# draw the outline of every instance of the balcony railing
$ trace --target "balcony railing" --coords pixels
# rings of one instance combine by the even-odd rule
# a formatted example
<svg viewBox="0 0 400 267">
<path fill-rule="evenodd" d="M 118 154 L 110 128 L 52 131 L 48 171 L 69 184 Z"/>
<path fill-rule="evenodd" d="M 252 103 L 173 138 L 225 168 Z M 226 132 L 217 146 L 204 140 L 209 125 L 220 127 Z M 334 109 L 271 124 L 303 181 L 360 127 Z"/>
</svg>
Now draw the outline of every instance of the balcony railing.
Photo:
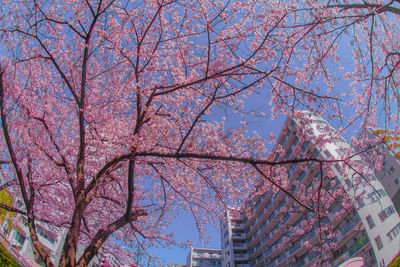
<svg viewBox="0 0 400 267">
<path fill-rule="evenodd" d="M 363 237 L 355 244 L 349 249 L 349 255 L 350 257 L 357 253 L 357 252 L 369 242 L 369 239 L 367 235 L 366 235 Z"/>
<path fill-rule="evenodd" d="M 234 259 L 248 260 L 246 259 L 248 259 L 248 255 L 246 254 L 239 254 L 235 253 L 234 255 Z"/>
<path fill-rule="evenodd" d="M 290 247 L 288 251 L 289 251 L 290 254 L 292 254 L 296 251 L 301 247 L 301 245 L 299 242 L 298 244 Z"/>
<path fill-rule="evenodd" d="M 347 224 L 345 224 L 345 225 L 341 230 L 341 234 L 343 237 L 347 235 L 356 225 L 356 223 L 351 222 Z"/>
<path fill-rule="evenodd" d="M 247 244 L 243 243 L 233 243 L 233 247 L 236 248 L 241 248 L 246 249 L 247 248 Z"/>
<path fill-rule="evenodd" d="M 193 258 L 211 259 L 221 259 L 221 255 L 210 254 L 198 253 L 193 253 Z"/>
<path fill-rule="evenodd" d="M 232 228 L 237 228 L 241 229 L 244 228 L 244 224 L 242 223 L 238 223 L 232 222 L 231 224 Z"/>
<path fill-rule="evenodd" d="M 334 266 L 341 264 L 346 259 L 351 257 L 357 253 L 362 248 L 369 243 L 369 239 L 367 235 L 365 235 L 360 239 L 349 249 L 335 259 L 333 263 L 336 265 Z"/>
<path fill-rule="evenodd" d="M 237 239 L 243 239 L 247 236 L 243 233 L 233 233 L 232 236 L 232 238 Z"/>
</svg>

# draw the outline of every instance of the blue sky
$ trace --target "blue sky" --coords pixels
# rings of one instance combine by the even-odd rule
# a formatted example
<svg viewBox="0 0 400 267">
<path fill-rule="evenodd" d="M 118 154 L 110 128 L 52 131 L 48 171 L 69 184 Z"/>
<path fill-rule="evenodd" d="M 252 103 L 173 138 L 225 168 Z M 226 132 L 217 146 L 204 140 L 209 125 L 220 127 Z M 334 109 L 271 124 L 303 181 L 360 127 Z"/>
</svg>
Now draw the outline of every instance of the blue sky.
<svg viewBox="0 0 400 267">
<path fill-rule="evenodd" d="M 207 117 L 208 120 L 218 120 L 223 116 L 227 117 L 226 124 L 226 128 L 237 128 L 240 124 L 240 120 L 244 120 L 248 122 L 248 126 L 249 133 L 256 131 L 262 136 L 267 138 L 271 132 L 273 132 L 278 135 L 287 116 L 278 116 L 275 120 L 271 121 L 268 113 L 270 109 L 268 105 L 268 100 L 266 96 L 252 95 L 247 98 L 245 111 L 258 113 L 265 112 L 266 114 L 265 118 L 254 118 L 246 116 L 242 119 L 239 113 L 234 113 L 224 110 L 216 108 L 213 110 L 212 114 Z M 200 237 L 194 222 L 194 220 L 190 213 L 180 210 L 181 216 L 173 221 L 167 229 L 166 232 L 173 232 L 174 236 L 177 241 L 184 241 L 189 240 L 193 241 L 195 247 L 199 247 L 220 248 L 220 234 L 218 229 L 218 225 L 208 225 L 207 230 L 209 240 L 208 244 L 200 241 Z M 189 252 L 189 248 L 169 247 L 160 247 L 156 248 L 152 248 L 149 253 L 165 261 L 166 264 L 174 262 L 175 263 L 186 263 L 186 258 Z"/>
<path fill-rule="evenodd" d="M 265 118 L 246 116 L 242 119 L 239 114 L 235 114 L 231 112 L 216 108 L 213 111 L 211 115 L 207 116 L 208 120 L 219 120 L 223 116 L 227 117 L 226 126 L 229 128 L 237 128 L 240 124 L 240 120 L 244 120 L 248 122 L 249 133 L 256 131 L 266 139 L 271 132 L 278 135 L 287 116 L 278 116 L 275 120 L 271 121 L 269 117 L 270 106 L 268 105 L 269 99 L 269 95 L 259 95 L 255 94 L 248 97 L 246 101 L 246 111 L 258 113 L 262 112 L 266 114 Z M 205 243 L 201 242 L 192 216 L 188 212 L 180 211 L 180 217 L 172 221 L 166 232 L 173 232 L 176 240 L 181 241 L 192 240 L 196 247 L 201 247 L 220 248 L 220 235 L 217 226 L 208 226 L 208 232 L 209 242 Z M 189 248 L 169 247 L 170 248 L 159 247 L 150 249 L 149 253 L 158 257 L 168 263 L 172 262 L 185 263 Z M 352 60 L 352 54 L 347 50 L 343 50 L 344 66 L 350 69 L 353 67 Z M 348 91 L 348 83 L 342 81 L 336 84 L 337 91 Z M 344 137 L 348 140 L 351 135 L 352 137 L 353 129 L 357 127 L 353 127 Z M 346 109 L 345 114 L 351 114 L 350 109 Z M 264 94 L 269 91 L 268 89 L 261 90 Z M 332 124 L 335 128 L 338 125 L 334 123 Z M 0 47 L 0 54 L 3 54 L 3 52 Z"/>
<path fill-rule="evenodd" d="M 189 213 L 185 212 L 181 212 L 181 217 L 174 220 L 168 228 L 167 231 L 173 232 L 176 240 L 183 241 L 189 240 L 193 241 L 196 247 L 201 247 L 220 248 L 220 237 L 219 232 L 215 226 L 209 225 L 208 229 L 208 235 L 210 239 L 208 245 L 200 241 L 198 232 L 195 225 L 193 218 Z M 186 263 L 186 258 L 189 252 L 189 248 L 185 248 L 173 247 L 165 248 L 159 247 L 161 248 L 154 248 L 149 251 L 153 256 L 156 256 L 165 261 L 166 264 L 174 262 L 175 263 Z"/>
<path fill-rule="evenodd" d="M 254 111 L 256 114 L 265 113 L 266 117 L 261 117 L 245 116 L 242 118 L 239 113 L 234 113 L 229 110 L 225 110 L 218 108 L 213 108 L 211 114 L 204 118 L 211 121 L 218 120 L 223 116 L 227 119 L 225 124 L 227 128 L 236 128 L 240 126 L 240 120 L 247 121 L 249 134 L 254 130 L 264 138 L 268 138 L 271 132 L 278 136 L 283 125 L 286 119 L 286 115 L 279 115 L 273 120 L 270 119 L 270 114 L 271 106 L 268 104 L 270 100 L 268 95 L 264 95 L 269 92 L 269 88 L 261 90 L 261 94 L 254 94 L 247 97 L 245 104 L 245 111 L 249 113 Z M 199 247 L 220 248 L 220 235 L 217 226 L 209 226 L 208 231 L 209 243 L 207 244 L 201 242 L 192 217 L 189 213 L 182 212 L 181 217 L 176 219 L 172 222 L 167 230 L 169 232 L 173 232 L 176 240 L 181 241 L 189 240 L 193 241 L 195 247 Z M 186 258 L 189 252 L 189 248 L 183 248 L 174 247 L 166 248 L 160 247 L 158 248 L 152 248 L 149 252 L 153 255 L 158 257 L 166 263 L 186 263 Z M 353 66 L 352 53 L 348 45 L 344 44 L 347 49 L 342 50 L 340 54 L 344 60 L 345 71 L 351 71 Z M 349 82 L 341 80 L 336 83 L 333 91 L 337 93 L 349 91 Z M 356 124 L 350 127 L 344 137 L 348 140 L 354 135 L 354 131 L 359 127 L 359 121 Z M 352 113 L 351 108 L 342 106 L 346 120 Z M 338 121 L 329 121 L 333 127 L 339 127 Z M 330 65 L 332 71 L 338 71 L 337 66 Z M 303 109 L 305 108 L 298 104 L 296 109 Z M 348 41 L 347 37 L 346 40 L 341 41 L 342 44 Z M 272 148 L 271 143 L 268 147 Z M 322 116 L 326 119 L 326 116 Z"/>
</svg>

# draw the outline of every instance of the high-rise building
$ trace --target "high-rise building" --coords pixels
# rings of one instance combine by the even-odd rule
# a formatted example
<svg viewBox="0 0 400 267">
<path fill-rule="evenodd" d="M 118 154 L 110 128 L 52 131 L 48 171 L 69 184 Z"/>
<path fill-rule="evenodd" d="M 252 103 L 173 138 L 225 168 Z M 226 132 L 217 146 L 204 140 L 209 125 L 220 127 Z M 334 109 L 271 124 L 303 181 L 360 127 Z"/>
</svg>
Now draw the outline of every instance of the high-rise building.
<svg viewBox="0 0 400 267">
<path fill-rule="evenodd" d="M 233 267 L 231 266 L 242 267 L 248 267 L 248 261 L 247 244 L 245 226 L 245 215 L 239 211 L 230 210 L 226 214 L 225 220 L 221 225 L 221 238 L 222 256 L 221 260 L 222 266 L 226 266 Z"/>
<path fill-rule="evenodd" d="M 380 154 L 384 154 L 383 161 L 383 168 L 375 171 L 375 175 L 384 187 L 388 195 L 392 200 L 394 204 L 395 209 L 400 213 L 400 164 L 399 159 L 400 135 L 393 135 L 390 131 L 386 131 L 382 129 L 377 129 L 369 132 L 369 136 L 371 139 L 375 136 L 381 137 L 384 142 L 374 147 L 374 151 Z M 370 156 L 370 160 L 374 160 L 374 158 Z"/>
<path fill-rule="evenodd" d="M 246 213 L 228 212 L 221 228 L 222 267 L 244 266 L 310 266 L 319 261 L 326 265 L 336 266 L 353 257 L 363 256 L 365 266 L 384 266 L 394 258 L 400 249 L 400 217 L 394 208 L 392 200 L 386 193 L 383 186 L 368 169 L 365 169 L 361 156 L 356 155 L 351 158 L 351 163 L 344 161 L 346 155 L 353 154 L 350 145 L 341 137 L 331 137 L 335 131 L 321 116 L 308 112 L 297 112 L 286 120 L 275 150 L 275 160 L 288 161 L 286 168 L 278 167 L 277 171 L 287 172 L 287 180 L 284 185 L 292 197 L 280 190 L 274 190 L 267 181 L 260 181 L 255 190 L 255 195 L 249 198 Z M 320 215 L 316 216 L 298 207 L 293 197 L 313 203 Z M 296 157 L 301 158 L 313 157 L 319 160 L 296 162 Z"/>
</svg>

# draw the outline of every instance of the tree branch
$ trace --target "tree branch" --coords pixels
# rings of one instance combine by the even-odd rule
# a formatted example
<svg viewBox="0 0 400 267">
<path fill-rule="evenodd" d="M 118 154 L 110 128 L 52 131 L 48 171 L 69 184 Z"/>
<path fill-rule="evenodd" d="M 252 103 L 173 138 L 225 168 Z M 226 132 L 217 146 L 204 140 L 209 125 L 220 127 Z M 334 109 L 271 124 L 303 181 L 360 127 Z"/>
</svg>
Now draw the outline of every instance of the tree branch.
<svg viewBox="0 0 400 267">
<path fill-rule="evenodd" d="M 106 227 L 98 230 L 88 247 L 85 250 L 83 254 L 79 260 L 76 266 L 86 266 L 92 259 L 96 254 L 99 249 L 112 233 L 123 227 L 128 224 L 134 221 L 137 221 L 138 218 L 147 215 L 147 211 L 142 209 L 138 209 L 133 213 L 129 219 L 124 215 L 117 220 L 110 224 Z"/>
</svg>

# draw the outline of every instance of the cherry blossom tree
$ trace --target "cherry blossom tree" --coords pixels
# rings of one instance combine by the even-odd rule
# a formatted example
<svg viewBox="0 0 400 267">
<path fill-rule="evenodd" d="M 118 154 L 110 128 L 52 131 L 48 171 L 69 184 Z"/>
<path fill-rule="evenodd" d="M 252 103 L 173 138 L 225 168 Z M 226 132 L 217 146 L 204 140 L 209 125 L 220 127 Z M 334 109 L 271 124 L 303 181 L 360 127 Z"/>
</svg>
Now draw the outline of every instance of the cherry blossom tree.
<svg viewBox="0 0 400 267">
<path fill-rule="evenodd" d="M 338 112 L 330 114 L 342 120 L 343 127 L 353 124 L 357 121 L 361 121 L 361 128 L 364 135 L 367 128 L 377 126 L 393 130 L 398 133 L 399 121 L 399 97 L 397 89 L 399 85 L 399 32 L 397 27 L 400 17 L 400 10 L 399 1 L 322 1 L 304 6 L 298 6 L 296 10 L 296 17 L 299 24 L 295 22 L 291 25 L 299 30 L 296 34 L 305 38 L 294 38 L 294 42 L 300 40 L 296 46 L 298 55 L 308 55 L 300 59 L 303 64 L 304 70 L 298 73 L 294 84 L 298 86 L 326 87 L 328 91 L 334 91 L 338 83 L 343 86 L 342 80 L 349 81 L 347 86 L 350 90 L 341 87 L 336 93 L 342 99 L 330 108 Z M 354 115 L 349 118 L 345 118 L 342 110 L 336 106 L 350 106 Z M 293 70 L 299 70 L 296 65 Z"/>
<path fill-rule="evenodd" d="M 156 243 L 174 244 L 173 236 L 162 233 L 179 207 L 192 212 L 200 232 L 212 213 L 219 213 L 228 204 L 242 202 L 258 179 L 268 180 L 271 186 L 284 191 L 305 210 L 316 213 L 316 209 L 294 195 L 279 181 L 286 178 L 281 170 L 281 179 L 275 179 L 269 168 L 297 162 L 318 160 L 310 157 L 285 161 L 275 161 L 269 157 L 264 138 L 256 134 L 248 134 L 245 122 L 236 129 L 227 129 L 224 118 L 209 119 L 217 109 L 243 113 L 247 96 L 258 92 L 270 101 L 272 114 L 289 113 L 300 107 L 342 118 L 339 93 L 334 90 L 334 79 L 326 62 L 340 63 L 337 40 L 348 31 L 353 30 L 356 53 L 354 72 L 344 76 L 355 81 L 351 97 L 360 101 L 355 103 L 356 115 L 366 120 L 366 126 L 373 124 L 377 111 L 373 107 L 385 92 L 387 101 L 397 94 L 398 54 L 395 40 L 386 43 L 393 18 L 386 14 L 397 14 L 394 1 L 389 4 L 366 4 L 328 3 L 317 5 L 304 2 L 283 3 L 279 1 L 202 1 L 146 0 L 142 1 L 88 0 L 49 1 L 33 0 L 9 1 L 1 0 L 0 27 L 2 47 L 0 62 L 0 106 L 2 128 L 1 161 L 11 180 L 19 181 L 13 190 L 23 201 L 24 209 L 2 205 L 4 209 L 24 214 L 27 218 L 33 245 L 47 266 L 53 266 L 51 259 L 38 238 L 35 225 L 40 221 L 68 229 L 59 266 L 85 266 L 102 247 L 126 257 L 138 243 L 143 249 Z M 398 120 L 397 113 L 387 113 L 387 120 Z M 76 251 L 81 244 L 84 248 L 82 256 Z M 368 86 L 361 91 L 356 90 L 359 84 Z M 324 83 L 329 90 L 318 86 L 318 82 Z"/>
</svg>

